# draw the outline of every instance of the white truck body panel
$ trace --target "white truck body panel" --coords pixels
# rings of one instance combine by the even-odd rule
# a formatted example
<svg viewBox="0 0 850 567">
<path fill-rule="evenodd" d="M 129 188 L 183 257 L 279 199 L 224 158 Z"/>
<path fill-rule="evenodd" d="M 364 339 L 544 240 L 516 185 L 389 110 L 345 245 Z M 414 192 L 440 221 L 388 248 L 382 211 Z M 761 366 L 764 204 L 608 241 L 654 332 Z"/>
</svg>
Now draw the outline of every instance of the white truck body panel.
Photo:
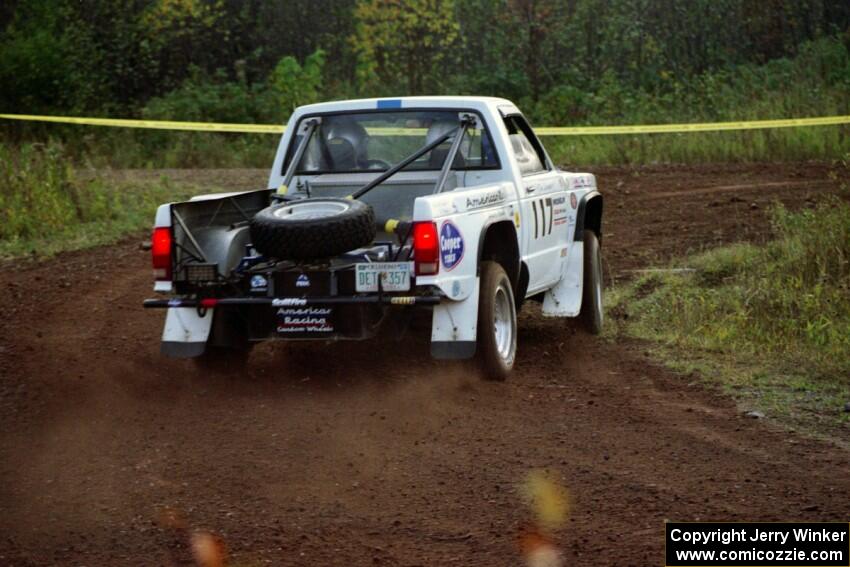
<svg viewBox="0 0 850 567">
<path fill-rule="evenodd" d="M 169 343 L 185 343 L 198 345 L 202 353 L 210 333 L 215 309 L 207 309 L 203 317 L 198 314 L 198 310 L 193 308 L 168 308 L 162 336 L 162 344 L 165 349 Z"/>
</svg>

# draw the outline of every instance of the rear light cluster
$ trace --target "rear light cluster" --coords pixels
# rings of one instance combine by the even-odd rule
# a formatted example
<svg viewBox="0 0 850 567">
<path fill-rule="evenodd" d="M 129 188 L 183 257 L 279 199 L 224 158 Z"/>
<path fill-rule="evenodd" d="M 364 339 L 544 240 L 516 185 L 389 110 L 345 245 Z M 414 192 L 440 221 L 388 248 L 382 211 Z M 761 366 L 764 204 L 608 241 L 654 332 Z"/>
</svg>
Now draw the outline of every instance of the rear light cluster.
<svg viewBox="0 0 850 567">
<path fill-rule="evenodd" d="M 415 274 L 424 276 L 437 274 L 439 270 L 439 241 L 436 224 L 430 221 L 414 222 L 413 229 L 413 239 Z M 173 239 L 171 227 L 156 227 L 153 232 L 152 239 L 152 259 L 154 278 L 158 281 L 170 281 L 172 277 L 172 261 Z"/>
<path fill-rule="evenodd" d="M 413 241 L 415 273 L 417 276 L 422 275 L 435 275 L 439 270 L 439 241 L 436 224 L 430 221 L 413 222 Z"/>
<path fill-rule="evenodd" d="M 160 281 L 170 281 L 172 278 L 172 256 L 173 240 L 171 227 L 156 227 L 153 232 L 152 239 L 152 256 L 153 272 L 155 280 Z"/>
</svg>

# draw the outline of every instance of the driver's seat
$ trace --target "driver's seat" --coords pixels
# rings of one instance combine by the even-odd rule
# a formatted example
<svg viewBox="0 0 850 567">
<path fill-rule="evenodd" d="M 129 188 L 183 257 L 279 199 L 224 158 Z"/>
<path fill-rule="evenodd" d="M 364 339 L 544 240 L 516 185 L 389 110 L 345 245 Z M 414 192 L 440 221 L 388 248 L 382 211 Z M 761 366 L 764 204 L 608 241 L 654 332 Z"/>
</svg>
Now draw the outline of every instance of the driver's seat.
<svg viewBox="0 0 850 567">
<path fill-rule="evenodd" d="M 331 161 L 332 168 L 336 171 L 347 171 L 365 168 L 368 161 L 366 155 L 369 135 L 363 126 L 350 120 L 337 120 L 329 119 L 325 132 L 326 146 Z"/>
<path fill-rule="evenodd" d="M 440 169 L 445 161 L 449 152 L 454 139 L 454 135 L 431 151 L 429 157 L 429 168 L 434 169 Z M 459 123 L 450 121 L 437 121 L 430 126 L 426 136 L 426 145 L 435 141 L 443 135 L 458 128 Z M 466 161 L 463 156 L 464 150 L 462 143 L 452 165 L 452 169 L 463 169 L 466 165 Z"/>
</svg>

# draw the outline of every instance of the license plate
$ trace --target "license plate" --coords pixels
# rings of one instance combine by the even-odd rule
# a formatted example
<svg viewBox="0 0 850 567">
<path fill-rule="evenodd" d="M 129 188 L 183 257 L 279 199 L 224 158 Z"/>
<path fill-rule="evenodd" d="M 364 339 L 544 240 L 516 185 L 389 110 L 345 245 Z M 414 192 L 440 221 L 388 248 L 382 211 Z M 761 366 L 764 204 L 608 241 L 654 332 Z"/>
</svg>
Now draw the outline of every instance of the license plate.
<svg viewBox="0 0 850 567">
<path fill-rule="evenodd" d="M 410 290 L 410 278 L 413 262 L 388 262 L 386 263 L 362 263 L 356 264 L 356 292 L 378 292 L 378 282 L 380 277 L 382 290 L 390 292 Z"/>
</svg>

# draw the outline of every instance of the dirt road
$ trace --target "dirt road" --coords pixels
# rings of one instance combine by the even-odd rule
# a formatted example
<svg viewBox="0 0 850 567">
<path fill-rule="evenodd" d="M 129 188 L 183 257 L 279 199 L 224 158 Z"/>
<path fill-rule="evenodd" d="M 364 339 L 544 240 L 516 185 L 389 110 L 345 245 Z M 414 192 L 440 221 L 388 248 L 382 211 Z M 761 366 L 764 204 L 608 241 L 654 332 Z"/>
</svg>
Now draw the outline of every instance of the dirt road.
<svg viewBox="0 0 850 567">
<path fill-rule="evenodd" d="M 192 529 L 210 529 L 222 537 L 237 565 L 521 565 L 515 538 L 529 518 L 516 486 L 532 468 L 552 468 L 572 494 L 572 514 L 557 538 L 569 565 L 658 565 L 662 560 L 664 520 L 849 520 L 850 452 L 780 430 L 769 420 L 746 419 L 730 400 L 652 363 L 639 343 L 603 343 L 560 321 L 543 319 L 534 307 L 522 313 L 517 370 L 506 384 L 482 382 L 465 367 L 430 361 L 426 342 L 414 334 L 395 344 L 263 345 L 253 353 L 248 376 L 202 377 L 190 363 L 159 358 L 158 343 L 163 314 L 141 310 L 141 300 L 151 295 L 149 258 L 134 239 L 118 246 L 64 255 L 44 263 L 4 265 L 0 276 L 0 565 L 172 565 L 190 561 L 184 535 Z M 849 180 L 818 164 L 794 166 L 738 166 L 598 171 L 606 200 L 604 251 L 609 275 L 618 278 L 679 253 L 740 239 L 759 240 L 768 232 L 765 209 L 776 198 L 795 208 L 810 206 Z M 230 186 L 262 185 L 262 172 L 169 172 L 173 176 Z"/>
</svg>

